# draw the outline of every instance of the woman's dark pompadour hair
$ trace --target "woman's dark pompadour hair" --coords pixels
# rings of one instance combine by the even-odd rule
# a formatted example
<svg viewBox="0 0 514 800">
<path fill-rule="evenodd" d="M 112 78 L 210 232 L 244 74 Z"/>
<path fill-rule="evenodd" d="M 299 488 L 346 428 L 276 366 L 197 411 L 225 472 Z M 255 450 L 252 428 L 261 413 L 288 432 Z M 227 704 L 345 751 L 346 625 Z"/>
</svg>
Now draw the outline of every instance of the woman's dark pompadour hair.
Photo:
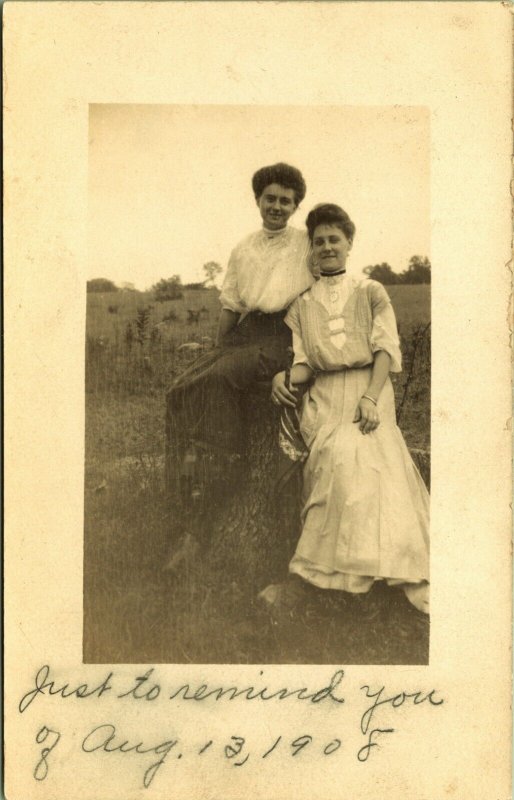
<svg viewBox="0 0 514 800">
<path fill-rule="evenodd" d="M 294 190 L 295 198 L 295 202 L 297 206 L 301 203 L 305 196 L 306 192 L 306 185 L 301 172 L 297 169 L 285 163 L 278 163 L 273 165 L 264 167 L 260 169 L 253 175 L 252 182 L 252 187 L 256 200 L 259 200 L 265 188 L 273 183 L 278 184 L 286 188 Z"/>
<path fill-rule="evenodd" d="M 309 213 L 306 220 L 306 224 L 309 237 L 312 243 L 315 228 L 320 225 L 328 225 L 335 226 L 341 229 L 349 241 L 353 241 L 356 229 L 354 224 L 347 213 L 337 205 L 329 203 L 316 205 Z"/>
</svg>

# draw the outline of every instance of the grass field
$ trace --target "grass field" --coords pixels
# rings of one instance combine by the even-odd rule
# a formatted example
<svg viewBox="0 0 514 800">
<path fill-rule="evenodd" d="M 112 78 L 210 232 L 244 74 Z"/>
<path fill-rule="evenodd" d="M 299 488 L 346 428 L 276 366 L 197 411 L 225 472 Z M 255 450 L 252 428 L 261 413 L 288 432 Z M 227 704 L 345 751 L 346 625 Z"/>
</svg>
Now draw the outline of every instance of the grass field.
<svg viewBox="0 0 514 800">
<path fill-rule="evenodd" d="M 164 491 L 164 394 L 172 378 L 191 361 L 179 350 L 180 344 L 214 336 L 219 305 L 216 290 L 187 291 L 182 299 L 158 304 L 147 293 L 127 292 L 88 295 L 86 358 L 86 453 L 84 574 L 84 658 L 86 662 L 256 663 L 427 663 L 428 654 L 428 620 L 413 610 L 398 592 L 378 586 L 365 598 L 352 598 L 342 594 L 310 592 L 300 609 L 278 620 L 272 620 L 256 603 L 255 592 L 238 572 L 213 568 L 209 558 L 196 558 L 180 576 L 161 571 L 168 554 L 171 532 L 179 522 L 172 498 Z M 393 286 L 390 293 L 398 318 L 404 356 L 404 372 L 395 381 L 397 408 L 401 409 L 400 424 L 410 448 L 429 451 L 430 406 L 430 286 Z M 199 320 L 188 324 L 188 310 L 199 313 Z"/>
<path fill-rule="evenodd" d="M 161 303 L 154 302 L 151 293 L 139 292 L 91 293 L 87 295 L 87 336 L 94 338 L 104 337 L 111 343 L 124 341 L 127 324 L 135 324 L 138 309 L 151 306 L 149 327 L 159 323 L 172 311 L 178 319 L 173 327 L 176 344 L 201 335 L 214 333 L 219 311 L 218 294 L 216 290 L 184 290 L 183 298 L 175 301 L 168 301 Z M 430 285 L 393 285 L 386 288 L 391 298 L 395 311 L 400 331 L 409 331 L 416 325 L 430 323 Z M 188 308 L 195 312 L 205 308 L 208 313 L 201 314 L 201 322 L 199 326 L 187 324 Z M 109 307 L 118 309 L 113 313 L 109 311 Z"/>
</svg>

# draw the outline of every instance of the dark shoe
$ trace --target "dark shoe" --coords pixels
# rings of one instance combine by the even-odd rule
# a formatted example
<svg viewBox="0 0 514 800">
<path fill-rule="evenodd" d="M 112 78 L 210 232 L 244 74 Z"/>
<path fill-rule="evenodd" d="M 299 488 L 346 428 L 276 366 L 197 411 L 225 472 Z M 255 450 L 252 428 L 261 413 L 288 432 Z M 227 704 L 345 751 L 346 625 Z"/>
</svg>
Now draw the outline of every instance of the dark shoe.
<svg viewBox="0 0 514 800">
<path fill-rule="evenodd" d="M 285 581 L 278 584 L 270 584 L 258 594 L 258 599 L 263 605 L 272 615 L 278 612 L 282 615 L 291 614 L 306 601 L 309 593 L 309 586 L 303 581 L 295 576 L 291 576 Z"/>
</svg>

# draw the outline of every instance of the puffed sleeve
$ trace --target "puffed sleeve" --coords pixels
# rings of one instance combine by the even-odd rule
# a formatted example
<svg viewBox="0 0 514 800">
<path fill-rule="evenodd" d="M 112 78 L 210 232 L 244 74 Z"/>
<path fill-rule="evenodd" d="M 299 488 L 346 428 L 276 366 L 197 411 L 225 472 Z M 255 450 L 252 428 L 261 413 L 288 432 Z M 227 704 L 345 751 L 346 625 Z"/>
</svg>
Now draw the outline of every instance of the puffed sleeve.
<svg viewBox="0 0 514 800">
<path fill-rule="evenodd" d="M 370 298 L 373 321 L 371 335 L 371 349 L 373 353 L 383 350 L 387 352 L 391 358 L 390 372 L 400 372 L 402 368 L 402 358 L 395 314 L 389 297 L 383 286 L 375 281 L 370 281 Z"/>
<path fill-rule="evenodd" d="M 244 302 L 241 300 L 238 289 L 238 283 L 237 254 L 234 249 L 230 257 L 225 278 L 222 287 L 220 295 L 220 301 L 223 309 L 228 309 L 237 313 L 244 313 L 246 310 Z"/>
</svg>

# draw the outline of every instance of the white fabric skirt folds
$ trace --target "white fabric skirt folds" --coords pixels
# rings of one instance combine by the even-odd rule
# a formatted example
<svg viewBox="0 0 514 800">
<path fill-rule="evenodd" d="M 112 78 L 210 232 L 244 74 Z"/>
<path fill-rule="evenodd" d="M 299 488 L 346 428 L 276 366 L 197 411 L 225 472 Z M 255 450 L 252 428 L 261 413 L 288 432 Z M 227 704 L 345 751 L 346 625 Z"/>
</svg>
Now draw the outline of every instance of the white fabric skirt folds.
<svg viewBox="0 0 514 800">
<path fill-rule="evenodd" d="M 369 385 L 371 367 L 320 373 L 304 399 L 301 431 L 311 451 L 304 467 L 302 533 L 289 570 L 319 587 L 359 593 L 368 591 L 376 579 L 385 579 L 389 584 L 401 586 L 412 603 L 421 610 L 428 611 L 429 549 L 429 496 L 424 483 L 410 455 L 396 421 L 393 387 L 388 378 L 380 395 L 378 407 L 381 423 L 373 433 L 363 435 L 353 419 L 359 401 Z"/>
</svg>

